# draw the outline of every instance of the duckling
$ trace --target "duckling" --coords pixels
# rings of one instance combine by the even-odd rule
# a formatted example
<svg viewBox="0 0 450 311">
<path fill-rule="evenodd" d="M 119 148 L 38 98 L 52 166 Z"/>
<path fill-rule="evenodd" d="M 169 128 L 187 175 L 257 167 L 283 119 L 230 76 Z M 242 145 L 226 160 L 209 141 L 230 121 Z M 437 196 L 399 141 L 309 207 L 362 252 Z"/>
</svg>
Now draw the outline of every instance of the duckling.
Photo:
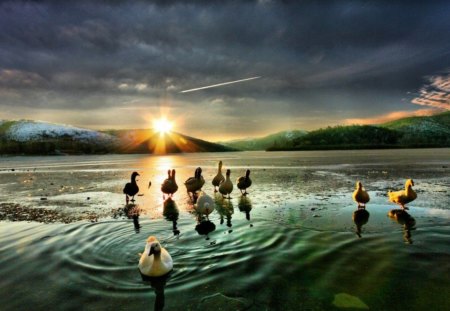
<svg viewBox="0 0 450 311">
<path fill-rule="evenodd" d="M 212 183 L 214 187 L 214 192 L 215 192 L 219 191 L 216 189 L 225 179 L 223 175 L 222 174 L 222 161 L 219 161 L 218 167 L 218 171 L 216 176 L 213 178 Z"/>
<path fill-rule="evenodd" d="M 170 197 L 178 190 L 178 186 L 176 182 L 175 177 L 176 171 L 173 169 L 172 171 L 168 170 L 168 178 L 164 180 L 164 181 L 161 186 L 161 191 L 165 194 L 166 194 Z"/>
<path fill-rule="evenodd" d="M 354 201 L 358 203 L 358 208 L 365 208 L 366 206 L 366 202 L 367 204 L 370 200 L 369 194 L 367 192 L 363 187 L 361 182 L 359 180 L 356 184 L 356 189 L 353 193 L 352 197 Z"/>
<path fill-rule="evenodd" d="M 131 202 L 134 202 L 134 196 L 139 192 L 139 188 L 136 182 L 136 177 L 139 176 L 140 176 L 137 172 L 133 172 L 131 176 L 131 182 L 126 184 L 123 190 L 123 192 L 126 196 L 126 204 L 130 203 L 129 202 L 129 197 L 132 197 Z"/>
<path fill-rule="evenodd" d="M 395 191 L 396 192 L 388 191 L 389 201 L 400 205 L 402 209 L 408 210 L 406 209 L 408 209 L 405 205 L 410 202 L 411 202 L 417 198 L 417 194 L 416 193 L 412 188 L 413 185 L 414 187 L 414 183 L 412 179 L 408 179 L 405 184 L 405 190 Z"/>
<path fill-rule="evenodd" d="M 142 275 L 150 277 L 159 277 L 168 274 L 173 268 L 173 261 L 170 255 L 166 249 L 161 246 L 158 240 L 154 236 L 150 236 L 147 240 L 146 247 L 145 245 L 144 253 L 140 254 L 140 258 L 139 262 L 138 267 Z"/>
<path fill-rule="evenodd" d="M 244 195 L 244 196 L 248 194 L 246 190 L 246 189 L 250 187 L 252 183 L 252 181 L 249 176 L 250 176 L 250 170 L 248 170 L 247 169 L 246 174 L 247 175 L 239 177 L 236 182 L 237 184 L 237 186 L 240 190 L 242 195 Z M 244 192 L 241 191 L 245 190 L 244 191 Z"/>
<path fill-rule="evenodd" d="M 205 215 L 209 221 L 208 215 L 213 212 L 215 208 L 215 203 L 212 197 L 202 191 L 199 196 L 197 200 L 196 211 L 201 215 Z"/>
<path fill-rule="evenodd" d="M 228 195 L 228 199 L 231 199 L 230 194 L 231 193 L 233 189 L 233 185 L 231 180 L 230 177 L 231 172 L 230 169 L 227 169 L 225 181 L 221 183 L 219 187 L 219 191 L 222 195 L 222 196 L 224 199 L 226 195 Z"/>
</svg>

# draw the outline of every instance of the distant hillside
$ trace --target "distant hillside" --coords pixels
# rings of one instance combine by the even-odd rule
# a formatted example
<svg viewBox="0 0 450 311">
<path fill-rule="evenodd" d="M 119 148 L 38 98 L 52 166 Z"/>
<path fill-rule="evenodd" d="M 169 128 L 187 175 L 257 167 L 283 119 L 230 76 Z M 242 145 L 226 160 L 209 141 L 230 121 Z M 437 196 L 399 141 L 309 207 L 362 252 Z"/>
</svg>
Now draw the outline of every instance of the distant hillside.
<svg viewBox="0 0 450 311">
<path fill-rule="evenodd" d="M 300 150 L 335 149 L 362 149 L 385 148 L 429 147 L 450 147 L 450 112 L 446 112 L 435 116 L 405 118 L 375 126 L 363 125 L 342 126 L 330 127 L 309 132 L 305 135 L 296 139 L 293 144 L 284 146 L 278 145 L 274 145 L 266 149 L 271 151 L 282 150 Z"/>
<path fill-rule="evenodd" d="M 45 122 L 24 120 L 18 121 L 10 121 L 0 120 L 0 154 L 91 154 L 114 153 L 164 153 L 232 151 L 235 149 L 176 133 L 167 134 L 163 136 L 150 130 L 114 130 L 102 132 L 74 127 L 67 125 L 54 124 Z"/>
<path fill-rule="evenodd" d="M 439 144 L 448 146 L 450 142 L 450 111 L 444 113 L 432 116 L 424 117 L 410 117 L 389 122 L 379 125 L 382 127 L 398 131 L 401 135 L 399 143 L 403 145 Z"/>
<path fill-rule="evenodd" d="M 244 150 L 248 151 L 253 150 L 265 150 L 270 147 L 275 146 L 293 146 L 294 140 L 305 135 L 308 132 L 299 130 L 293 131 L 285 131 L 273 134 L 260 138 L 253 138 L 234 140 L 232 141 L 220 142 L 220 144 L 240 150 Z"/>
</svg>

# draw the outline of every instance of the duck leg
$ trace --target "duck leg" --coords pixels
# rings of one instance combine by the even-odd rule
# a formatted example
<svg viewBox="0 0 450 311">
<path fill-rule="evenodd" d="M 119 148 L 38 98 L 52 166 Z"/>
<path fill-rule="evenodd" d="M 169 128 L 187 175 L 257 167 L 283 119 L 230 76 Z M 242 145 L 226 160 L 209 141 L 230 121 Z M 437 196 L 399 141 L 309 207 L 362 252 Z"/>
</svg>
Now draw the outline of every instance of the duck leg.
<svg viewBox="0 0 450 311">
<path fill-rule="evenodd" d="M 129 198 L 127 194 L 126 196 L 126 202 L 127 206 L 129 202 Z"/>
<path fill-rule="evenodd" d="M 134 196 L 132 196 L 131 202 L 134 203 L 135 201 Z"/>
</svg>

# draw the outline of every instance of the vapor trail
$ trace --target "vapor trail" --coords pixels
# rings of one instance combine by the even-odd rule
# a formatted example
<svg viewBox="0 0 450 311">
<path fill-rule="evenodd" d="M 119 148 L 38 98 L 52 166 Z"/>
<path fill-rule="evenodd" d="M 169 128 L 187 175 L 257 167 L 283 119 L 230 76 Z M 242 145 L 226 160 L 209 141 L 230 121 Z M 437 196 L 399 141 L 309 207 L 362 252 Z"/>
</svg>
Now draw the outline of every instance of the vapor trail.
<svg viewBox="0 0 450 311">
<path fill-rule="evenodd" d="M 184 90 L 179 93 L 184 93 L 196 91 L 204 89 L 212 88 L 225 85 L 237 83 L 247 81 L 257 79 L 262 77 L 259 76 L 255 76 L 257 77 L 252 77 L 239 80 L 238 80 L 227 82 L 211 85 L 197 88 L 185 90 Z"/>
</svg>

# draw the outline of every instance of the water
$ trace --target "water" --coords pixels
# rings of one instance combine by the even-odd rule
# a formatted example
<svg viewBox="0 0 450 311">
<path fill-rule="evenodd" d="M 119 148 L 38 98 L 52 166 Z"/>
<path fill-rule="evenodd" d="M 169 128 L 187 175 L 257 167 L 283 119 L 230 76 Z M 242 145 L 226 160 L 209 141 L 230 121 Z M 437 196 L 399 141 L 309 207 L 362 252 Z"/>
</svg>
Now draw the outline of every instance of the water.
<svg viewBox="0 0 450 311">
<path fill-rule="evenodd" d="M 449 249 L 450 149 L 295 152 L 247 152 L 158 156 L 124 155 L 48 157 L 16 157 L 0 158 L 0 254 L 1 310 L 85 309 L 90 310 L 273 310 L 336 310 L 348 307 L 377 310 L 449 310 Z M 231 202 L 216 196 L 217 210 L 209 216 L 211 223 L 199 223 L 193 207 L 184 190 L 183 181 L 193 175 L 195 168 L 201 165 L 206 181 L 204 190 L 213 196 L 212 180 L 219 160 L 232 171 L 232 181 L 250 168 L 253 182 L 248 198 L 242 198 L 235 187 Z M 149 235 L 156 235 L 174 258 L 174 271 L 166 278 L 154 281 L 142 280 L 137 268 L 138 257 Z M 413 178 L 418 198 L 408 206 L 413 222 L 393 220 L 386 215 L 396 206 L 387 202 L 386 190 L 401 189 L 406 178 Z M 361 180 L 371 196 L 367 209 L 370 214 L 367 222 L 358 229 L 352 218 L 356 205 L 350 197 L 356 180 Z M 179 190 L 174 197 L 176 207 L 164 207 L 160 186 L 170 168 L 176 168 Z M 140 196 L 136 196 L 136 206 L 126 208 L 122 188 L 134 170 L 139 172 Z"/>
</svg>

